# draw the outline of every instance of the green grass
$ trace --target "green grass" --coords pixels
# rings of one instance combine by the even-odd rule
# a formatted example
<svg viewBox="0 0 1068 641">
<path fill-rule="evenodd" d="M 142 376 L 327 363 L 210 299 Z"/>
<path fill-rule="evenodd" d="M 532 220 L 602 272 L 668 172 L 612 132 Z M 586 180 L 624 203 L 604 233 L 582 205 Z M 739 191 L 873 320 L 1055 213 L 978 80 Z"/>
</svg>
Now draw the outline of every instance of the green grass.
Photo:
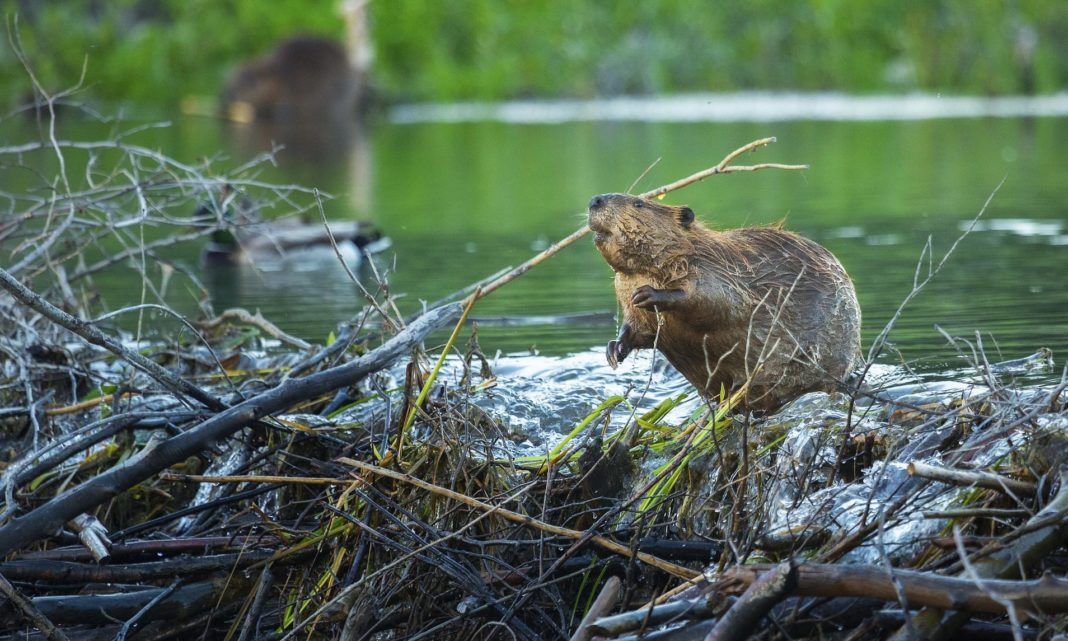
<svg viewBox="0 0 1068 641">
<path fill-rule="evenodd" d="M 370 3 L 375 53 L 375 82 L 389 98 L 411 100 L 446 100 L 758 89 L 841 90 L 859 92 L 923 90 L 982 94 L 1056 91 L 1068 84 L 1068 6 L 1061 0 L 1023 0 L 1013 3 L 966 0 L 933 0 L 928 2 L 815 0 L 781 3 L 774 0 L 699 2 L 692 0 L 652 0 L 643 3 L 493 0 L 394 0 Z M 68 1 L 35 3 L 0 0 L 9 24 L 21 7 L 19 32 L 29 57 L 47 89 L 54 91 L 74 84 L 88 59 L 85 93 L 97 99 L 175 106 L 186 96 L 216 96 L 228 71 L 240 61 L 266 51 L 281 39 L 297 34 L 316 34 L 342 39 L 343 27 L 336 0 L 264 3 L 253 0 Z M 25 95 L 30 86 L 9 46 L 0 46 L 0 90 L 8 102 Z"/>
</svg>

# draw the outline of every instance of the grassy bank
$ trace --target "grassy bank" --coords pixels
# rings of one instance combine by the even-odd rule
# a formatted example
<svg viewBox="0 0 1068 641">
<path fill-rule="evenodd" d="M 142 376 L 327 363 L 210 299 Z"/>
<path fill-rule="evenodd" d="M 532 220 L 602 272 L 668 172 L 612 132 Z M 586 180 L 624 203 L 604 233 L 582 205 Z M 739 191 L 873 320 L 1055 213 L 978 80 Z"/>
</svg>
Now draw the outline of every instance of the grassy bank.
<svg viewBox="0 0 1068 641">
<path fill-rule="evenodd" d="M 751 89 L 840 90 L 858 92 L 921 90 L 985 94 L 1056 91 L 1068 84 L 1068 7 L 1058 0 L 1026 0 L 1014 3 L 949 0 L 906 3 L 884 0 L 860 4 L 839 0 L 781 3 L 764 0 L 712 3 L 666 0 L 637 3 L 547 1 L 538 3 L 459 0 L 452 2 L 401 0 L 370 3 L 376 54 L 374 78 L 388 97 L 410 100 L 446 100 Z M 73 84 L 88 57 L 86 92 L 97 98 L 175 106 L 186 95 L 216 95 L 229 68 L 294 33 L 316 33 L 340 39 L 344 31 L 334 0 L 306 0 L 278 5 L 245 0 L 222 2 L 145 1 L 36 3 L 2 0 L 10 31 L 13 15 L 19 12 L 23 43 L 45 86 L 54 89 Z M 10 103 L 30 89 L 8 43 L 0 48 L 0 91 Z"/>
</svg>

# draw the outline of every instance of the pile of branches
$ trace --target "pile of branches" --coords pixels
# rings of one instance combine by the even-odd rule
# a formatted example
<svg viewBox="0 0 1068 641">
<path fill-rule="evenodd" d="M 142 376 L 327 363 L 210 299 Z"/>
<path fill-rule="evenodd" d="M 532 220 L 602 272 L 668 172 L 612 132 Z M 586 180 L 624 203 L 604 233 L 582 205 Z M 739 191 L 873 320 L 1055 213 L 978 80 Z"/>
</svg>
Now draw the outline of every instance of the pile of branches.
<svg viewBox="0 0 1068 641">
<path fill-rule="evenodd" d="M 0 616 L 0 639 L 333 638 L 346 640 L 468 638 L 536 639 L 949 638 L 958 633 L 1034 639 L 1064 630 L 1068 599 L 1064 546 L 1068 536 L 1068 480 L 1065 473 L 1065 381 L 1023 390 L 977 355 L 978 381 L 950 394 L 870 389 L 806 400 L 779 415 L 757 419 L 731 413 L 731 400 L 699 406 L 681 425 L 669 423 L 671 401 L 630 417 L 617 433 L 603 430 L 626 403 L 607 400 L 545 457 L 503 457 L 497 441 L 507 428 L 472 402 L 493 380 L 469 366 L 479 351 L 470 346 L 456 385 L 439 378 L 468 314 L 479 299 L 584 234 L 582 229 L 530 262 L 411 319 L 398 314 L 384 280 L 367 289 L 367 307 L 328 344 L 277 348 L 278 329 L 260 317 L 238 313 L 205 322 L 180 318 L 187 331 L 149 348 L 105 327 L 76 275 L 131 263 L 149 282 L 152 245 L 128 234 L 142 225 L 174 224 L 167 212 L 209 195 L 222 180 L 142 149 L 113 142 L 120 164 L 76 189 L 65 174 L 41 196 L 15 199 L 16 224 L 0 230 L 14 267 L 0 270 L 0 419 L 7 450 L 0 531 L 0 589 L 8 599 Z M 104 266 L 80 265 L 78 257 L 105 235 L 130 243 Z M 97 148 L 52 137 L 47 143 L 0 150 L 10 155 L 49 151 L 64 168 L 67 151 Z M 771 141 L 756 141 L 701 174 L 647 193 L 657 195 L 707 176 L 731 171 L 740 154 Z M 452 336 L 428 355 L 421 345 L 433 331 L 452 325 Z M 233 336 L 250 325 L 266 337 L 234 346 Z M 284 201 L 294 191 L 245 181 Z M 917 519 L 937 526 L 910 530 Z"/>
</svg>

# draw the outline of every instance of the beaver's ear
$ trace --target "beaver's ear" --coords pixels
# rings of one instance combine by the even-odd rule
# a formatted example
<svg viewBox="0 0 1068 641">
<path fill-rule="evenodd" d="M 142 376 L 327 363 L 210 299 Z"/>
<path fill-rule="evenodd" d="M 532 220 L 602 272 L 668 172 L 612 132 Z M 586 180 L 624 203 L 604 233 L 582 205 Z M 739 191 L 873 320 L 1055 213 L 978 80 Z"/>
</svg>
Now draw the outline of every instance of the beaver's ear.
<svg viewBox="0 0 1068 641">
<path fill-rule="evenodd" d="M 678 213 L 678 219 L 683 228 L 688 228 L 695 219 L 695 215 L 692 209 L 688 207 L 682 207 Z"/>
</svg>

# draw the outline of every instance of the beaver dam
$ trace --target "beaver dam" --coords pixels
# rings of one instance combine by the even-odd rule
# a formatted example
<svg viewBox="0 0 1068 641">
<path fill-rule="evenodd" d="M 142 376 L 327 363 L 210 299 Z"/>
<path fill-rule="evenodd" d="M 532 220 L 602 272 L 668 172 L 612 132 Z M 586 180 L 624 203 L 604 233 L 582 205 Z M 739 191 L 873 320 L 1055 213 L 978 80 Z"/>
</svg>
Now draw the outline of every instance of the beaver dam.
<svg viewBox="0 0 1068 641">
<path fill-rule="evenodd" d="M 214 309 L 206 297 L 197 316 L 185 318 L 155 300 L 187 274 L 156 252 L 177 242 L 200 242 L 234 223 L 223 215 L 191 225 L 188 214 L 230 185 L 262 203 L 319 216 L 321 195 L 310 189 L 264 184 L 247 171 L 224 175 L 119 140 L 100 143 L 47 142 L 5 149 L 6 157 L 91 155 L 97 174 L 84 186 L 60 167 L 54 190 L 8 195 L 10 215 L 0 222 L 0 288 L 0 432 L 4 441 L 0 638 L 5 639 L 803 639 L 1049 639 L 1068 630 L 1068 376 L 1046 349 L 1008 361 L 990 358 L 980 337 L 947 337 L 960 351 L 960 369 L 922 376 L 888 358 L 886 339 L 898 314 L 872 345 L 853 385 L 801 395 L 774 413 L 744 413 L 739 392 L 706 401 L 652 350 L 637 352 L 613 372 L 600 348 L 563 357 L 484 355 L 469 317 L 479 300 L 586 233 L 583 229 L 530 263 L 407 315 L 400 313 L 382 260 L 359 285 L 366 304 L 321 345 L 290 336 L 255 311 Z M 142 274 L 142 304 L 106 312 L 92 284 L 116 269 Z M 909 301 L 951 259 L 924 252 Z M 736 158 L 768 140 L 751 144 L 689 180 L 740 169 Z M 146 240 L 144 226 L 164 232 Z"/>
</svg>

